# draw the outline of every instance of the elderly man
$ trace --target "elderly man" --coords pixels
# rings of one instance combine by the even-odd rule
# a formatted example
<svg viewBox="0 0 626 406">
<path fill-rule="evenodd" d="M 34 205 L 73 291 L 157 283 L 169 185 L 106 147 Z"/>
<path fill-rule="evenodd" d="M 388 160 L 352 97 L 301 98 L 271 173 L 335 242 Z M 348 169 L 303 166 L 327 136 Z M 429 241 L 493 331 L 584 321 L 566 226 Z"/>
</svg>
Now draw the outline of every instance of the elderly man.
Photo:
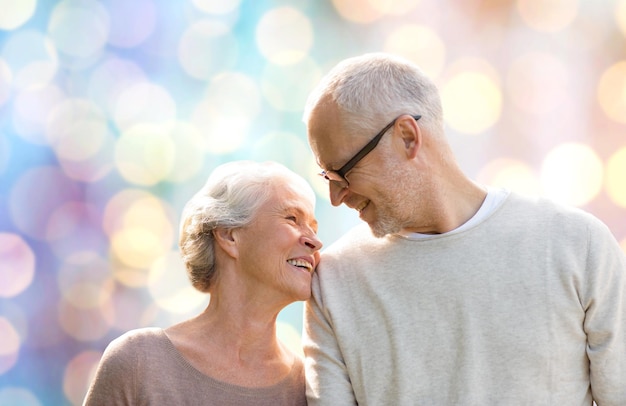
<svg viewBox="0 0 626 406">
<path fill-rule="evenodd" d="M 458 166 L 444 134 L 441 102 L 435 85 L 415 65 L 384 54 L 369 54 L 343 61 L 327 75 L 309 97 L 304 114 L 310 145 L 328 182 L 331 203 L 356 209 L 364 222 L 325 250 L 313 281 L 313 293 L 305 308 L 305 344 L 308 405 L 592 405 L 626 405 L 626 258 L 608 228 L 590 214 L 543 199 L 530 199 L 505 190 L 481 186 L 467 177 Z"/>
</svg>

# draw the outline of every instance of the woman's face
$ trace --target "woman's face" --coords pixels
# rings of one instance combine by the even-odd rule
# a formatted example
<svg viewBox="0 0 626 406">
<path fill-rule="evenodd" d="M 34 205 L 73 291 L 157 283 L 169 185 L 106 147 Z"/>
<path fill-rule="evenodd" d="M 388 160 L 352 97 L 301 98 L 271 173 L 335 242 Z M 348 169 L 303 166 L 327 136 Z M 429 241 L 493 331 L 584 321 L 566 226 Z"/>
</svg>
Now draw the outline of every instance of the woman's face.
<svg viewBox="0 0 626 406">
<path fill-rule="evenodd" d="M 317 223 L 314 213 L 314 203 L 308 199 L 310 195 L 298 185 L 284 181 L 273 185 L 271 197 L 261 206 L 251 224 L 237 230 L 239 259 L 242 271 L 253 285 L 254 290 L 260 292 L 266 291 L 286 305 L 297 300 L 305 300 L 310 297 L 312 274 L 319 261 L 319 253 L 322 243 L 317 237 Z"/>
</svg>

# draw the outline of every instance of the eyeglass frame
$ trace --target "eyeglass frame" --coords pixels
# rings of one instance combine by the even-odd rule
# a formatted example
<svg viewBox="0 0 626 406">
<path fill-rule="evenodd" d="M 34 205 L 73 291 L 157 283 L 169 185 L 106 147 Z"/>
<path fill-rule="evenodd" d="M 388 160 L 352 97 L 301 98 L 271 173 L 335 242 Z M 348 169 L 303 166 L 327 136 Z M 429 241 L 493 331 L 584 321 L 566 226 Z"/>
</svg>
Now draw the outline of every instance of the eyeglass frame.
<svg viewBox="0 0 626 406">
<path fill-rule="evenodd" d="M 323 170 L 317 174 L 330 182 L 332 181 L 337 182 L 344 188 L 349 187 L 349 182 L 345 175 L 359 162 L 376 147 L 382 138 L 382 137 L 389 129 L 393 127 L 398 119 L 404 115 L 404 114 L 395 118 L 389 123 L 377 134 L 344 165 L 337 170 Z M 410 115 L 417 122 L 422 116 L 420 115 Z M 335 175 L 339 178 L 337 180 L 330 177 Z"/>
</svg>

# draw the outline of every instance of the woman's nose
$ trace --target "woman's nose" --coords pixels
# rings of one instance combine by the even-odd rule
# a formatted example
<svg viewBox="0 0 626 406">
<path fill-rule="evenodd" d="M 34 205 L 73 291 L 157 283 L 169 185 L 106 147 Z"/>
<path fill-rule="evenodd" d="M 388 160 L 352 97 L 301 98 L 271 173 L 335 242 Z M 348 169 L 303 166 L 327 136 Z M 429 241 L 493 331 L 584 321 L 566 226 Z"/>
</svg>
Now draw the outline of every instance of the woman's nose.
<svg viewBox="0 0 626 406">
<path fill-rule="evenodd" d="M 303 236 L 304 240 L 304 244 L 308 247 L 316 251 L 320 250 L 324 244 L 318 239 L 316 234 L 312 234 L 307 236 Z"/>
</svg>

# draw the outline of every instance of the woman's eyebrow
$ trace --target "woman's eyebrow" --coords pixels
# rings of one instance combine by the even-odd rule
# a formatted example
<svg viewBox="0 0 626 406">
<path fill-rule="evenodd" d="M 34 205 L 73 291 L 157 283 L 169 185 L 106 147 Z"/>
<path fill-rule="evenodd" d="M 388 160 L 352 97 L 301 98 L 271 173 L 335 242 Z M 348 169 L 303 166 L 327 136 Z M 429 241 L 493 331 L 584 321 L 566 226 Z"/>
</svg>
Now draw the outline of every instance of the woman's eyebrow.
<svg viewBox="0 0 626 406">
<path fill-rule="evenodd" d="M 298 214 L 306 217 L 308 215 L 307 211 L 304 210 L 298 206 L 294 205 L 285 204 L 281 206 L 281 210 L 284 212 L 291 212 L 295 211 Z M 311 220 L 309 225 L 315 228 L 316 232 L 317 231 L 319 223 L 318 223 L 317 219 L 313 216 L 312 220 Z"/>
</svg>

